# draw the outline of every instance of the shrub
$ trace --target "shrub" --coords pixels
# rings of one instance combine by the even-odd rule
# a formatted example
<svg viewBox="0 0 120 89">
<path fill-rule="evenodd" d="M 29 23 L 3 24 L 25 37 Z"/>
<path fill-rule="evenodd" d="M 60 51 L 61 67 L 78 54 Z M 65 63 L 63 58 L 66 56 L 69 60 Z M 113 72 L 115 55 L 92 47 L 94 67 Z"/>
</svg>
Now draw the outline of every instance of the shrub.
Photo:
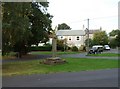
<svg viewBox="0 0 120 89">
<path fill-rule="evenodd" d="M 72 49 L 72 51 L 78 51 L 78 48 L 75 46 L 73 46 Z"/>
<path fill-rule="evenodd" d="M 69 48 L 71 47 L 67 46 L 67 43 L 64 44 L 64 40 L 57 40 L 57 50 L 63 51 L 71 49 Z"/>
<path fill-rule="evenodd" d="M 81 51 L 85 51 L 85 46 L 83 45 L 81 45 L 79 49 Z"/>
</svg>

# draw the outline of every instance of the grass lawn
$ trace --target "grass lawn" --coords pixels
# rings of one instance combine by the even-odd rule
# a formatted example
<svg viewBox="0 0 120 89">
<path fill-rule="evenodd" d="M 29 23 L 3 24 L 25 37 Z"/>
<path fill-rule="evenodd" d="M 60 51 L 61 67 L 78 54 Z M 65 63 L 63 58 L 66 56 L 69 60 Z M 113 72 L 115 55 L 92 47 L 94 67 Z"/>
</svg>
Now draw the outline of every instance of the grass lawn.
<svg viewBox="0 0 120 89">
<path fill-rule="evenodd" d="M 120 54 L 112 53 L 102 53 L 100 54 L 90 54 L 87 56 L 101 56 L 112 57 L 116 57 L 120 56 Z"/>
<path fill-rule="evenodd" d="M 37 51 L 39 52 L 35 51 L 37 52 L 29 52 L 32 54 L 41 54 L 48 55 L 52 55 L 52 51 Z M 68 54 L 72 54 L 81 53 L 79 52 L 57 52 L 57 55 Z"/>
<path fill-rule="evenodd" d="M 50 73 L 65 72 L 72 72 L 79 71 L 94 70 L 103 69 L 114 68 L 118 68 L 118 62 L 117 60 L 113 60 L 99 59 L 87 59 L 83 58 L 85 59 L 75 58 L 66 58 L 67 63 L 63 64 L 55 65 L 46 65 L 38 63 L 41 61 L 39 60 L 30 61 L 18 62 L 14 62 L 4 63 L 2 67 L 3 75 L 4 76 L 22 75 L 37 74 L 45 74 Z"/>
</svg>

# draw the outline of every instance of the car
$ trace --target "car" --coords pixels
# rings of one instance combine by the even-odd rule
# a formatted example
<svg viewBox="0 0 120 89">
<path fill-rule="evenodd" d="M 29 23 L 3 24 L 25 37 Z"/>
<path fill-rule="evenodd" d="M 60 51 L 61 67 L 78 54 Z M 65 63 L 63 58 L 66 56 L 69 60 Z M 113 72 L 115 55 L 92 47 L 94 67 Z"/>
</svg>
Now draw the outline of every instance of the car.
<svg viewBox="0 0 120 89">
<path fill-rule="evenodd" d="M 104 45 L 104 49 L 106 50 L 110 50 L 110 49 L 109 45 Z"/>
<path fill-rule="evenodd" d="M 101 45 L 94 45 L 96 46 L 91 46 L 93 47 L 89 50 L 89 54 L 97 54 L 103 52 L 103 46 Z"/>
</svg>

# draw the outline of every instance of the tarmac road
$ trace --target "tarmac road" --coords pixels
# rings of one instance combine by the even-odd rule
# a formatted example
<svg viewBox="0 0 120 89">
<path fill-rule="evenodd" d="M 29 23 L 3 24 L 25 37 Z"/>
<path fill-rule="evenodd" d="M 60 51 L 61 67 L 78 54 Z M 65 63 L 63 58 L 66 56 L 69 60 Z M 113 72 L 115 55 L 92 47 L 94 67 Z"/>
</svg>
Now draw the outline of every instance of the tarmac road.
<svg viewBox="0 0 120 89">
<path fill-rule="evenodd" d="M 106 57 L 102 56 L 104 57 L 100 56 L 95 57 L 97 56 L 86 56 L 87 52 L 83 52 L 85 53 L 74 54 L 70 54 L 62 55 L 59 57 L 66 58 L 89 58 L 94 59 L 94 58 L 107 59 L 117 60 L 120 59 L 119 57 Z M 114 53 L 119 54 L 120 52 L 120 50 L 116 49 L 112 49 L 110 50 L 102 52 L 105 53 Z"/>
<path fill-rule="evenodd" d="M 75 72 L 63 73 L 47 74 L 39 74 L 35 75 L 21 76 L 5 77 L 3 77 L 3 87 L 118 87 L 118 69 L 116 68 L 114 69 L 99 70 L 93 71 L 89 71 Z"/>
<path fill-rule="evenodd" d="M 59 56 L 62 58 L 91 58 L 92 59 L 96 58 L 100 58 L 103 59 L 101 58 L 106 59 L 111 59 L 116 60 L 120 59 L 119 57 L 100 57 L 90 56 L 86 56 L 87 53 L 85 51 L 84 53 L 72 54 L 67 54 L 63 55 L 65 54 Z M 20 59 L 16 58 L 17 59 L 8 60 L 4 60 L 0 61 L 0 64 L 2 62 L 3 63 L 10 62 L 23 61 L 35 60 L 39 60 L 47 58 L 52 57 L 51 55 L 44 55 L 42 54 L 40 55 L 41 54 L 37 55 L 33 58 L 29 58 L 23 59 L 25 58 Z M 119 53 L 118 49 L 112 49 L 109 51 L 104 51 L 104 53 L 117 53 L 118 54 Z"/>
</svg>

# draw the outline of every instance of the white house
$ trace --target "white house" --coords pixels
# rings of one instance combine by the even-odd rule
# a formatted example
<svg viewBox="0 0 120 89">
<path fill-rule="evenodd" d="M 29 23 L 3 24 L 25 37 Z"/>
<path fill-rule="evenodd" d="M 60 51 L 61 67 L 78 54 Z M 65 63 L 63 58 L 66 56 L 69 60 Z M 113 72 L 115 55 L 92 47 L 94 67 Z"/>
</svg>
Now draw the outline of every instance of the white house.
<svg viewBox="0 0 120 89">
<path fill-rule="evenodd" d="M 81 47 L 79 46 L 84 45 L 85 37 L 85 31 L 83 30 L 71 30 L 67 29 L 69 30 L 65 29 L 67 30 L 58 30 L 56 33 L 56 34 L 58 38 L 59 39 L 64 40 L 65 39 L 68 46 L 72 47 L 73 46 Z"/>
<path fill-rule="evenodd" d="M 89 33 L 89 38 L 92 39 L 93 39 L 93 34 L 99 31 L 101 31 L 101 27 L 100 29 L 93 29 L 91 30 L 90 28 Z"/>
<path fill-rule="evenodd" d="M 62 30 L 63 29 L 59 30 L 56 32 L 56 34 L 58 39 L 61 40 L 66 40 L 66 44 L 71 47 L 73 46 L 77 46 L 78 48 L 82 45 L 85 45 L 85 40 L 87 39 L 86 34 L 86 30 L 76 30 L 68 29 Z M 89 38 L 93 39 L 93 34 L 98 31 L 101 31 L 101 29 L 95 29 L 91 30 L 90 28 L 89 33 Z M 52 39 L 51 37 L 49 43 L 52 44 Z"/>
</svg>

